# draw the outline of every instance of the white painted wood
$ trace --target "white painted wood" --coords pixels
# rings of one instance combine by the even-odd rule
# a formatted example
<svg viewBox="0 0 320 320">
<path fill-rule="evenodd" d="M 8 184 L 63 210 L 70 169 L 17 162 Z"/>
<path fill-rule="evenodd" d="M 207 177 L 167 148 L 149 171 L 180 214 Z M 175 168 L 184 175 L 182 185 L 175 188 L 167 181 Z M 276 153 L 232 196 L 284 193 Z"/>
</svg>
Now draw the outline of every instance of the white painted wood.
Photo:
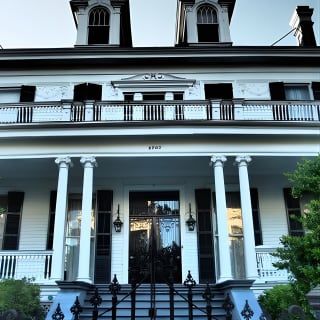
<svg viewBox="0 0 320 320">
<path fill-rule="evenodd" d="M 21 219 L 19 246 L 19 250 L 45 250 L 46 248 L 48 227 L 49 210 L 50 190 L 45 184 L 41 183 L 42 184 L 35 183 L 31 180 L 29 185 L 26 185 L 23 207 L 23 211 Z"/>
</svg>

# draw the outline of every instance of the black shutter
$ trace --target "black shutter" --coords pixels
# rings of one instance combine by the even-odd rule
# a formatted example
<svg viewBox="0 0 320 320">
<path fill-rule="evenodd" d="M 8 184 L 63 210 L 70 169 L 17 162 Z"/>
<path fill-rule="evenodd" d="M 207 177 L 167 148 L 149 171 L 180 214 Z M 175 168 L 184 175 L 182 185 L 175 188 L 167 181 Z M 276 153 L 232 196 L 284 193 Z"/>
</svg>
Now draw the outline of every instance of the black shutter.
<svg viewBox="0 0 320 320">
<path fill-rule="evenodd" d="M 56 200 L 57 192 L 55 191 L 51 191 L 50 195 L 50 199 L 49 218 L 48 228 L 47 239 L 47 250 L 52 250 L 53 248 L 53 242 L 54 230 L 55 216 Z"/>
<path fill-rule="evenodd" d="M 87 99 L 90 100 L 101 100 L 102 94 L 102 87 L 101 85 L 88 83 L 87 88 Z"/>
<path fill-rule="evenodd" d="M 273 83 L 269 83 L 269 87 L 270 91 L 271 100 L 286 100 L 285 97 L 284 85 L 283 82 L 271 82 Z"/>
<path fill-rule="evenodd" d="M 24 196 L 24 192 L 8 192 L 8 207 L 5 227 L 3 241 L 3 250 L 18 250 L 20 227 L 21 213 Z"/>
<path fill-rule="evenodd" d="M 320 100 L 320 82 L 312 82 L 312 87 L 314 100 Z"/>
<path fill-rule="evenodd" d="M 198 255 L 199 263 L 199 279 L 200 283 L 215 283 L 215 272 L 214 255 L 213 234 L 212 230 L 211 199 L 211 189 L 196 189 L 195 193 L 197 212 L 197 217 L 198 239 L 199 257 Z"/>
<path fill-rule="evenodd" d="M 21 210 L 24 197 L 24 192 L 9 192 L 8 195 L 8 213 L 20 213 Z"/>
<path fill-rule="evenodd" d="M 87 83 L 82 83 L 84 84 L 81 84 L 74 86 L 74 100 L 77 101 L 82 101 L 87 100 L 87 92 L 88 88 L 87 87 Z"/>
<path fill-rule="evenodd" d="M 255 245 L 262 245 L 263 243 L 262 239 L 262 235 L 260 219 L 259 205 L 258 194 L 258 190 L 254 188 L 255 189 L 250 189 L 251 200 L 252 212 L 253 223 L 255 240 Z"/>
<path fill-rule="evenodd" d="M 95 283 L 106 284 L 110 282 L 111 264 L 111 239 L 112 209 L 113 191 L 109 190 L 101 190 L 97 192 L 97 199 L 96 226 L 96 237 L 95 260 L 95 268 L 94 281 Z"/>
<path fill-rule="evenodd" d="M 24 85 L 21 87 L 20 96 L 20 102 L 33 102 L 35 97 L 35 93 L 36 87 L 34 86 L 28 86 Z"/>
</svg>

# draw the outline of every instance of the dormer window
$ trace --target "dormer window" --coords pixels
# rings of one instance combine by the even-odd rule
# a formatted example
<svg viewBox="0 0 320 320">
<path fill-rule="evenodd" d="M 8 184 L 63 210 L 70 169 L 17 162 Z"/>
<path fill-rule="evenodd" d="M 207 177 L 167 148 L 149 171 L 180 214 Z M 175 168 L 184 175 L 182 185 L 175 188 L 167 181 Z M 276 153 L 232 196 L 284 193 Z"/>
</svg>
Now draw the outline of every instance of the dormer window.
<svg viewBox="0 0 320 320">
<path fill-rule="evenodd" d="M 197 19 L 198 41 L 201 42 L 219 42 L 218 25 L 217 13 L 215 9 L 211 6 L 207 5 L 203 5 L 198 8 L 197 13 Z"/>
<path fill-rule="evenodd" d="M 108 44 L 109 42 L 110 20 L 110 15 L 108 11 L 103 7 L 96 7 L 91 10 L 89 17 L 88 34 L 88 44 Z"/>
</svg>

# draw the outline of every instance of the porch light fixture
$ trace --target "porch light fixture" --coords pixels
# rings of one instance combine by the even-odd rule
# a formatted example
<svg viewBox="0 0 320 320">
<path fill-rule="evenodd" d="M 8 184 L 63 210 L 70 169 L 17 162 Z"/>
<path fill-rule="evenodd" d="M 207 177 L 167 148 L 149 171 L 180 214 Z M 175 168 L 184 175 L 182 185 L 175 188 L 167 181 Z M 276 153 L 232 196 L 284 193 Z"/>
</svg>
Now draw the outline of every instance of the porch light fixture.
<svg viewBox="0 0 320 320">
<path fill-rule="evenodd" d="M 191 211 L 191 203 L 189 203 L 189 216 L 187 220 L 186 221 L 187 227 L 188 225 L 188 230 L 190 231 L 194 231 L 195 227 L 196 221 L 193 217 Z"/>
<path fill-rule="evenodd" d="M 116 232 L 121 232 L 121 228 L 123 223 L 120 219 L 119 214 L 119 203 L 118 205 L 117 214 L 117 218 L 115 219 L 113 223 L 115 231 Z"/>
</svg>

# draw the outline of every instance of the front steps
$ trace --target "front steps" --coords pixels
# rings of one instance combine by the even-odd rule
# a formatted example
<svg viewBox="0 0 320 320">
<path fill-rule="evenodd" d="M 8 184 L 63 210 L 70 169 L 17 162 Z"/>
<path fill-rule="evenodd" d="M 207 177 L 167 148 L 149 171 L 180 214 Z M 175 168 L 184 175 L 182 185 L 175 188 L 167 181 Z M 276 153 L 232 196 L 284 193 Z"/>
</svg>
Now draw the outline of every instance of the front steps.
<svg viewBox="0 0 320 320">
<path fill-rule="evenodd" d="M 98 306 L 98 315 L 97 319 L 105 320 L 112 319 L 112 311 L 105 312 L 112 307 L 112 295 L 109 290 L 109 285 L 95 285 L 84 282 L 74 281 L 56 281 L 60 289 L 55 298 L 46 317 L 46 320 L 59 319 L 69 320 L 75 319 L 75 315 L 71 311 L 77 300 L 80 304 L 82 311 L 79 315 L 80 320 L 93 320 L 93 306 L 89 300 L 95 295 L 95 288 L 98 288 L 98 295 L 101 299 L 101 303 Z M 212 296 L 211 303 L 212 310 L 211 315 L 214 320 L 225 320 L 227 313 L 224 307 L 226 297 L 229 297 L 229 306 L 232 305 L 232 320 L 258 320 L 263 314 L 252 289 L 253 280 L 227 280 L 210 286 Z M 136 289 L 135 320 L 155 319 L 164 320 L 170 320 L 170 299 L 168 286 L 164 284 L 155 284 L 155 295 L 154 304 L 151 308 L 151 284 L 144 284 Z M 175 284 L 173 288 L 177 291 L 174 295 L 174 320 L 185 320 L 189 319 L 187 296 L 188 296 L 188 289 L 181 284 Z M 131 295 L 130 297 L 131 286 L 125 283 L 117 295 L 118 301 L 122 302 L 118 304 L 116 319 L 121 320 L 131 320 Z M 202 295 L 205 291 L 206 285 L 199 284 L 192 288 L 193 298 L 193 315 L 192 319 L 201 320 L 207 320 L 208 318 L 205 312 L 206 308 L 206 302 Z"/>
<path fill-rule="evenodd" d="M 155 291 L 155 303 L 154 308 L 151 308 L 151 286 L 148 284 L 142 284 L 136 291 L 136 305 L 135 320 L 156 319 L 170 319 L 170 314 L 169 289 L 167 285 L 161 284 L 156 284 Z M 189 319 L 188 306 L 187 298 L 189 290 L 179 283 L 174 286 L 176 291 L 180 293 L 185 299 L 175 292 L 174 297 L 174 320 L 180 320 Z M 192 289 L 193 297 L 193 304 L 199 308 L 193 307 L 193 319 L 203 320 L 208 318 L 202 310 L 206 311 L 206 302 L 202 296 L 206 289 L 206 285 L 198 285 Z M 111 319 L 111 311 L 103 313 L 112 306 L 112 295 L 110 294 L 108 286 L 102 285 L 97 285 L 99 294 L 103 301 L 98 308 L 99 319 Z M 225 297 L 223 292 L 211 286 L 213 297 L 211 302 L 213 319 L 225 319 L 226 313 L 223 307 Z M 117 319 L 126 320 L 131 320 L 131 296 L 129 295 L 125 300 L 120 303 L 117 308 Z M 94 294 L 94 288 L 87 292 L 83 307 L 83 311 L 80 316 L 80 319 L 92 320 L 92 312 L 93 308 L 90 303 L 90 299 Z M 131 291 L 131 285 L 123 285 L 117 296 L 119 302 Z M 155 318 L 150 317 L 154 312 Z"/>
</svg>

